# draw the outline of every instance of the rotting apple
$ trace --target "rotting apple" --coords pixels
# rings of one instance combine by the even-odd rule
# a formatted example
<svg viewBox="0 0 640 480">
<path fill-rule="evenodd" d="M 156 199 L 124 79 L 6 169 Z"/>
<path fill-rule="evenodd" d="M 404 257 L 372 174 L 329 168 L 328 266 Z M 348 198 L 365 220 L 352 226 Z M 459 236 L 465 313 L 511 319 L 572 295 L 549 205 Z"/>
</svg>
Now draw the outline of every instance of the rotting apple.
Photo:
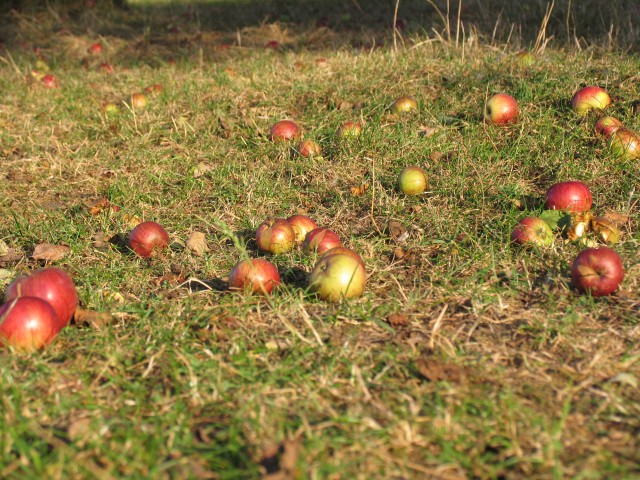
<svg viewBox="0 0 640 480">
<path fill-rule="evenodd" d="M 572 212 L 590 211 L 592 204 L 592 195 L 587 185 L 579 181 L 566 181 L 557 183 L 548 189 L 546 196 L 546 208 L 552 210 L 564 210 Z"/>
<path fill-rule="evenodd" d="M 505 93 L 498 93 L 489 98 L 485 106 L 484 117 L 485 122 L 495 125 L 503 125 L 517 122 L 519 113 L 517 103 L 515 99 L 512 96 Z"/>
<path fill-rule="evenodd" d="M 307 233 L 302 246 L 303 251 L 307 254 L 311 254 L 315 252 L 321 254 L 331 249 L 343 245 L 338 235 L 333 231 L 327 228 L 319 227 Z"/>
<path fill-rule="evenodd" d="M 55 267 L 49 267 L 36 270 L 30 274 L 17 277 L 6 290 L 4 300 L 8 302 L 20 297 L 35 297 L 43 299 L 50 304 L 56 313 L 55 333 L 56 333 L 70 322 L 78 305 L 78 298 L 74 283 L 70 276 L 62 269 Z"/>
<path fill-rule="evenodd" d="M 295 243 L 302 243 L 305 239 L 306 235 L 311 231 L 319 227 L 316 222 L 309 217 L 305 215 L 296 214 L 287 218 L 286 221 L 290 224 L 294 231 L 295 235 Z"/>
<path fill-rule="evenodd" d="M 148 258 L 154 256 L 160 251 L 168 247 L 170 240 L 169 234 L 166 231 L 159 223 L 151 221 L 147 221 L 139 224 L 130 232 L 128 239 L 128 244 L 131 249 L 140 256 L 144 258 Z"/>
<path fill-rule="evenodd" d="M 269 294 L 280 284 L 281 280 L 278 270 L 274 264 L 265 259 L 246 259 L 239 262 L 234 266 L 229 275 L 229 288 L 237 290 L 248 290 L 254 293 L 265 294 Z"/>
<path fill-rule="evenodd" d="M 609 139 L 614 132 L 619 128 L 623 126 L 622 122 L 615 118 L 611 116 L 603 116 L 596 121 L 594 127 L 597 135 L 603 136 L 604 138 Z"/>
<path fill-rule="evenodd" d="M 614 223 L 604 218 L 597 217 L 591 219 L 591 229 L 600 241 L 608 245 L 612 245 L 618 242 L 621 236 L 620 231 Z"/>
<path fill-rule="evenodd" d="M 618 254 L 613 250 L 607 247 L 602 246 L 595 248 L 589 248 L 583 251 L 577 256 L 572 265 L 571 271 L 572 281 L 575 287 L 582 292 L 587 292 L 595 297 L 606 296 L 611 294 L 616 291 L 624 278 L 624 270 L 622 260 Z"/>
<path fill-rule="evenodd" d="M 296 146 L 296 151 L 303 157 L 307 158 L 317 156 L 321 156 L 322 150 L 319 144 L 312 140 L 308 139 L 301 141 L 297 147 Z"/>
<path fill-rule="evenodd" d="M 290 252 L 294 248 L 296 235 L 294 229 L 288 221 L 282 218 L 270 218 L 260 224 L 256 231 L 255 238 L 259 250 L 275 254 Z"/>
<path fill-rule="evenodd" d="M 603 110 L 611 104 L 611 99 L 607 91 L 600 87 L 596 86 L 586 86 L 577 91 L 571 99 L 571 106 L 574 112 L 579 115 L 584 116 L 593 110 Z"/>
<path fill-rule="evenodd" d="M 631 160 L 640 158 L 640 136 L 635 132 L 626 128 L 621 127 L 614 131 L 609 139 L 609 146 L 616 157 L 626 160 Z"/>
<path fill-rule="evenodd" d="M 553 233 L 546 221 L 538 217 L 526 217 L 520 220 L 512 232 L 510 237 L 512 242 L 521 245 L 526 245 L 549 246 L 553 241 Z"/>
<path fill-rule="evenodd" d="M 59 321 L 53 307 L 43 299 L 35 297 L 23 296 L 12 300 L 0 306 L 0 344 L 11 346 L 17 350 L 30 352 L 43 347 L 54 339 L 58 331 L 56 327 Z"/>
<path fill-rule="evenodd" d="M 275 142 L 278 141 L 287 141 L 301 137 L 301 129 L 294 121 L 290 120 L 280 120 L 273 125 L 270 130 L 270 139 Z"/>
<path fill-rule="evenodd" d="M 409 96 L 403 96 L 398 98 L 393 102 L 392 109 L 395 113 L 400 114 L 415 112 L 418 110 L 418 103 L 413 97 Z"/>
<path fill-rule="evenodd" d="M 366 282 L 366 276 L 365 269 L 359 261 L 351 255 L 343 254 L 336 254 L 321 257 L 315 266 L 309 277 L 309 285 L 310 291 L 316 293 L 320 299 L 331 302 L 336 302 L 344 299 L 357 297 L 361 296 L 364 291 Z"/>
<path fill-rule="evenodd" d="M 410 195 L 415 195 L 420 194 L 426 191 L 428 187 L 428 181 L 426 172 L 422 168 L 415 166 L 408 166 L 403 169 L 399 175 L 398 180 L 398 187 L 403 194 Z"/>
</svg>

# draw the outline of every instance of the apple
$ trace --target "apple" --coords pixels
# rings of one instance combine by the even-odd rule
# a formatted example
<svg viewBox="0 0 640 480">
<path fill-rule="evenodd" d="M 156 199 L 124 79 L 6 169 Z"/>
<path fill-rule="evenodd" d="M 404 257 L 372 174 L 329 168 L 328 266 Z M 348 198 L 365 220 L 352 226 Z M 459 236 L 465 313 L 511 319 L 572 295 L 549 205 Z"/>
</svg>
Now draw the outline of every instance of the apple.
<svg viewBox="0 0 640 480">
<path fill-rule="evenodd" d="M 289 223 L 293 229 L 295 234 L 295 243 L 302 243 L 309 232 L 319 227 L 309 216 L 296 214 L 289 217 L 285 220 Z"/>
<path fill-rule="evenodd" d="M 520 245 L 527 245 L 532 244 L 540 246 L 549 246 L 553 241 L 553 233 L 548 223 L 539 217 L 525 217 L 518 222 L 511 234 L 511 241 Z"/>
<path fill-rule="evenodd" d="M 275 254 L 290 252 L 294 248 L 296 235 L 294 230 L 290 223 L 286 220 L 281 218 L 275 218 L 266 220 L 260 224 L 256 231 L 255 238 L 259 250 Z"/>
<path fill-rule="evenodd" d="M 611 104 L 611 100 L 607 91 L 597 86 L 587 86 L 575 93 L 571 100 L 571 106 L 575 113 L 582 116 L 586 115 L 593 110 L 603 110 Z"/>
<path fill-rule="evenodd" d="M 622 122 L 615 118 L 611 116 L 603 116 L 597 120 L 595 124 L 595 128 L 596 134 L 604 137 L 608 140 L 611 136 L 618 128 L 623 126 Z"/>
<path fill-rule="evenodd" d="M 587 185 L 579 181 L 568 181 L 555 184 L 549 188 L 546 194 L 546 201 L 545 205 L 548 210 L 564 210 L 572 212 L 581 212 L 590 210 L 592 203 L 592 196 Z"/>
<path fill-rule="evenodd" d="M 408 195 L 416 195 L 425 192 L 428 187 L 427 173 L 419 167 L 415 166 L 410 166 L 404 168 L 399 175 L 398 180 L 398 186 L 401 192 Z"/>
<path fill-rule="evenodd" d="M 571 271 L 572 281 L 578 290 L 582 292 L 587 292 L 596 297 L 611 295 L 618 288 L 624 277 L 624 270 L 621 258 L 615 251 L 607 247 L 603 247 L 589 248 L 583 251 L 577 256 L 572 265 Z"/>
<path fill-rule="evenodd" d="M 46 88 L 58 88 L 58 83 L 57 79 L 54 75 L 50 74 L 47 74 L 43 76 L 42 75 L 41 82 Z"/>
<path fill-rule="evenodd" d="M 139 223 L 130 233 L 128 239 L 128 244 L 131 249 L 140 256 L 144 258 L 148 258 L 154 256 L 161 250 L 169 246 L 170 241 L 170 237 L 164 228 L 156 222 L 150 221 Z"/>
<path fill-rule="evenodd" d="M 320 145 L 316 142 L 312 140 L 304 140 L 297 146 L 296 151 L 302 156 L 306 158 L 310 157 L 319 156 L 323 153 L 322 152 Z"/>
<path fill-rule="evenodd" d="M 358 260 L 364 269 L 366 267 L 362 258 L 358 253 L 351 249 L 347 247 L 342 246 L 338 246 L 326 251 L 321 254 L 319 259 L 333 255 L 348 255 Z"/>
<path fill-rule="evenodd" d="M 276 40 L 269 40 L 265 45 L 266 49 L 267 48 L 276 50 L 280 48 L 280 42 Z"/>
<path fill-rule="evenodd" d="M 344 254 L 335 254 L 320 258 L 310 275 L 309 280 L 309 286 L 310 290 L 318 295 L 320 299 L 332 302 L 336 302 L 342 299 L 357 297 L 361 296 L 364 291 L 366 280 L 366 274 L 363 266 L 357 259 L 350 255 Z"/>
<path fill-rule="evenodd" d="M 275 265 L 267 260 L 263 259 L 247 259 L 239 262 L 234 266 L 229 275 L 229 285 L 230 289 L 238 289 L 249 290 L 254 293 L 268 294 L 280 284 L 281 279 L 278 271 Z"/>
<path fill-rule="evenodd" d="M 398 114 L 408 113 L 410 112 L 414 112 L 418 110 L 418 103 L 413 97 L 409 96 L 404 96 L 395 100 L 392 106 L 393 111 Z"/>
<path fill-rule="evenodd" d="M 520 65 L 524 67 L 532 66 L 535 62 L 535 55 L 528 51 L 519 51 L 515 56 L 516 62 Z"/>
<path fill-rule="evenodd" d="M 347 121 L 340 126 L 337 133 L 339 138 L 346 139 L 352 139 L 356 138 L 360 136 L 362 132 L 362 128 L 361 124 L 357 122 Z"/>
<path fill-rule="evenodd" d="M 51 342 L 57 333 L 56 326 L 59 320 L 52 306 L 44 300 L 36 297 L 24 296 L 12 300 L 0 306 L 0 343 L 11 346 L 20 351 L 32 351 L 41 348 Z"/>
<path fill-rule="evenodd" d="M 131 104 L 134 109 L 143 109 L 147 104 L 146 98 L 143 93 L 138 92 L 131 95 Z"/>
<path fill-rule="evenodd" d="M 55 333 L 69 323 L 78 305 L 78 298 L 74 283 L 70 276 L 64 271 L 54 266 L 33 271 L 30 275 L 17 277 L 9 286 L 6 291 L 4 301 L 8 302 L 20 297 L 36 297 L 44 300 L 51 305 L 56 314 Z"/>
<path fill-rule="evenodd" d="M 631 160 L 640 158 L 640 136 L 635 132 L 626 128 L 620 127 L 609 137 L 609 146 L 615 156 L 627 160 Z"/>
<path fill-rule="evenodd" d="M 103 104 L 102 109 L 103 112 L 108 115 L 116 115 L 119 113 L 119 109 L 118 105 L 112 102 L 108 102 Z"/>
<path fill-rule="evenodd" d="M 510 95 L 503 93 L 498 93 L 489 98 L 485 107 L 484 118 L 485 122 L 495 125 L 502 125 L 516 122 L 519 114 L 516 100 Z"/>
<path fill-rule="evenodd" d="M 158 94 L 162 92 L 163 88 L 161 84 L 156 83 L 145 87 L 144 92 L 148 94 Z"/>
<path fill-rule="evenodd" d="M 597 217 L 591 220 L 591 228 L 592 230 L 600 241 L 608 245 L 616 244 L 620 239 L 620 232 L 617 226 L 612 222 L 606 219 Z"/>
<path fill-rule="evenodd" d="M 97 42 L 93 44 L 87 49 L 87 53 L 91 55 L 100 55 L 103 51 L 103 45 L 99 42 Z"/>
<path fill-rule="evenodd" d="M 310 254 L 314 252 L 321 254 L 331 249 L 343 245 L 337 234 L 330 229 L 319 227 L 307 233 L 302 246 L 303 252 Z"/>
<path fill-rule="evenodd" d="M 106 74 L 110 74 L 114 73 L 114 69 L 113 67 L 110 63 L 106 62 L 102 62 L 97 68 L 98 71 Z"/>
<path fill-rule="evenodd" d="M 270 136 L 271 140 L 275 142 L 280 141 L 286 141 L 290 140 L 295 139 L 301 136 L 301 128 L 294 122 L 290 120 L 282 120 L 277 122 L 271 127 L 270 132 Z"/>
</svg>

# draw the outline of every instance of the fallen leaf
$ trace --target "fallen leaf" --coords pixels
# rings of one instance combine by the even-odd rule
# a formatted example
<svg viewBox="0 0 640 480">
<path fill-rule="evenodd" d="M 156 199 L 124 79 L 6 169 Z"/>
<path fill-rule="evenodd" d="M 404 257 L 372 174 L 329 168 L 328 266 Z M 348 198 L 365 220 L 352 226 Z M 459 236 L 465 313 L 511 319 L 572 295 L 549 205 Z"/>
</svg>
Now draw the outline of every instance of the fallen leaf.
<svg viewBox="0 0 640 480">
<path fill-rule="evenodd" d="M 3 255 L 0 255 L 0 266 L 4 266 L 17 263 L 21 261 L 23 257 L 22 253 L 19 252 L 12 248 L 9 248 L 7 252 Z"/>
<path fill-rule="evenodd" d="M 638 388 L 638 379 L 633 375 L 629 373 L 621 372 L 616 375 L 609 380 L 609 383 L 617 383 L 624 384 L 630 386 L 634 388 Z"/>
<path fill-rule="evenodd" d="M 74 313 L 73 320 L 75 325 L 90 326 L 98 330 L 102 330 L 114 321 L 114 317 L 108 312 L 98 312 L 77 307 Z"/>
<path fill-rule="evenodd" d="M 426 379 L 433 382 L 444 381 L 457 383 L 466 379 L 466 374 L 465 369 L 457 365 L 448 363 L 443 363 L 433 358 L 432 359 L 428 353 L 423 353 L 416 361 L 416 367 L 421 375 Z"/>
<path fill-rule="evenodd" d="M 390 325 L 395 327 L 402 326 L 406 326 L 409 322 L 409 318 L 406 314 L 400 313 L 395 313 L 387 316 L 387 321 Z"/>
<path fill-rule="evenodd" d="M 355 187 L 351 187 L 351 192 L 352 196 L 359 196 L 364 194 L 369 188 L 369 184 L 364 184 Z"/>
<path fill-rule="evenodd" d="M 46 243 L 42 243 L 35 246 L 32 257 L 37 260 L 44 260 L 48 262 L 55 261 L 59 260 L 66 256 L 70 251 L 70 247 L 63 245 L 55 245 Z"/>
<path fill-rule="evenodd" d="M 350 110 L 353 108 L 353 104 L 347 101 L 342 101 L 339 106 L 338 109 L 338 110 L 342 111 L 346 110 Z"/>
<path fill-rule="evenodd" d="M 213 166 L 210 165 L 205 163 L 199 163 L 196 167 L 194 171 L 194 178 L 198 178 L 201 177 L 211 170 L 213 170 Z"/>
<path fill-rule="evenodd" d="M 204 233 L 196 231 L 193 231 L 186 243 L 187 248 L 191 251 L 198 256 L 203 256 L 209 249 Z"/>
<path fill-rule="evenodd" d="M 69 439 L 73 442 L 78 442 L 86 438 L 91 431 L 91 418 L 87 417 L 82 417 L 74 420 L 70 423 L 67 429 L 67 434 Z"/>
<path fill-rule="evenodd" d="M 629 216 L 610 211 L 611 212 L 606 212 L 603 216 L 605 219 L 617 225 L 617 226 L 621 226 L 630 223 L 630 218 Z"/>
<path fill-rule="evenodd" d="M 285 440 L 280 444 L 273 444 L 268 446 L 263 450 L 263 454 L 260 463 L 266 473 L 262 476 L 262 480 L 294 480 L 296 477 L 296 466 L 300 451 L 301 442 L 298 438 Z"/>
<path fill-rule="evenodd" d="M 399 243 L 403 242 L 409 238 L 409 234 L 406 227 L 401 223 L 394 220 L 390 220 L 387 225 L 387 230 L 391 238 L 395 241 Z"/>
<path fill-rule="evenodd" d="M 89 207 L 88 210 L 90 215 L 94 216 L 99 214 L 106 209 L 109 209 L 111 204 L 107 198 L 102 198 Z"/>
</svg>

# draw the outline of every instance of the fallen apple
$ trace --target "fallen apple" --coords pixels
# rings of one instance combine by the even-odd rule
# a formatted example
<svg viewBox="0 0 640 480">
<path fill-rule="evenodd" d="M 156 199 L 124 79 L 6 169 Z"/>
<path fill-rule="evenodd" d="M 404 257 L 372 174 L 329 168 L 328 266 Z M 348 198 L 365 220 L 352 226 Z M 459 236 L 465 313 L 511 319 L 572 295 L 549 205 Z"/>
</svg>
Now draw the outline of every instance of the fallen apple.
<svg viewBox="0 0 640 480">
<path fill-rule="evenodd" d="M 55 312 L 51 305 L 41 298 L 24 296 L 12 300 L 0 306 L 0 343 L 14 348 L 19 351 L 33 351 L 43 347 L 52 341 L 57 333 L 56 326 L 59 321 Z"/>
<path fill-rule="evenodd" d="M 640 158 L 640 136 L 635 132 L 626 128 L 620 127 L 612 133 L 611 137 L 609 139 L 609 146 L 616 157 L 626 160 L 631 160 Z"/>
<path fill-rule="evenodd" d="M 320 145 L 316 142 L 312 140 L 304 140 L 297 146 L 296 150 L 300 155 L 306 158 L 317 156 L 321 156 L 322 152 Z"/>
<path fill-rule="evenodd" d="M 361 124 L 357 122 L 347 121 L 340 126 L 337 133 L 338 137 L 342 139 L 354 139 L 359 137 L 362 132 L 362 128 Z"/>
<path fill-rule="evenodd" d="M 88 47 L 87 52 L 91 55 L 100 55 L 103 51 L 103 47 L 102 43 L 98 42 L 97 42 Z"/>
<path fill-rule="evenodd" d="M 162 93 L 164 87 L 160 84 L 156 83 L 145 87 L 144 92 L 148 94 L 154 95 L 157 94 Z"/>
<path fill-rule="evenodd" d="M 294 248 L 296 235 L 294 230 L 290 223 L 286 220 L 281 218 L 274 218 L 266 220 L 260 224 L 256 231 L 255 238 L 259 250 L 275 254 L 290 252 Z"/>
<path fill-rule="evenodd" d="M 54 75 L 50 74 L 47 74 L 43 76 L 42 75 L 41 82 L 46 88 L 58 88 L 58 83 L 57 79 Z"/>
<path fill-rule="evenodd" d="M 230 289 L 243 290 L 248 290 L 254 293 L 265 294 L 271 293 L 280 283 L 281 279 L 278 271 L 275 265 L 267 260 L 263 259 L 247 259 L 239 262 L 234 266 L 229 275 L 229 285 Z"/>
<path fill-rule="evenodd" d="M 98 71 L 106 74 L 110 74 L 114 73 L 114 69 L 113 67 L 110 63 L 106 62 L 102 62 L 97 68 Z"/>
<path fill-rule="evenodd" d="M 286 141 L 290 140 L 295 139 L 301 136 L 301 130 L 299 126 L 294 122 L 290 120 L 282 120 L 277 122 L 271 127 L 270 132 L 270 136 L 271 140 L 275 142 L 280 141 Z"/>
<path fill-rule="evenodd" d="M 320 227 L 308 232 L 304 240 L 302 248 L 304 253 L 309 254 L 316 253 L 321 254 L 335 247 L 342 246 L 342 242 L 336 233 L 329 229 Z"/>
<path fill-rule="evenodd" d="M 526 217 L 520 220 L 512 232 L 510 237 L 512 242 L 522 245 L 526 245 L 549 246 L 553 241 L 553 233 L 549 225 L 542 219 L 538 217 Z"/>
<path fill-rule="evenodd" d="M 415 195 L 420 194 L 426 191 L 428 187 L 427 173 L 419 167 L 415 166 L 410 166 L 404 168 L 399 175 L 398 180 L 398 186 L 401 192 L 407 195 Z"/>
<path fill-rule="evenodd" d="M 513 97 L 505 93 L 498 93 L 489 98 L 486 104 L 484 115 L 485 122 L 495 125 L 503 125 L 516 122 L 519 114 L 517 103 Z"/>
<path fill-rule="evenodd" d="M 591 220 L 591 229 L 600 241 L 608 245 L 612 245 L 616 243 L 620 240 L 620 231 L 614 223 L 604 218 L 596 217 Z"/>
<path fill-rule="evenodd" d="M 400 114 L 412 112 L 416 112 L 418 109 L 418 103 L 413 97 L 409 96 L 402 96 L 395 100 L 392 106 L 392 109 L 395 113 Z"/>
<path fill-rule="evenodd" d="M 56 314 L 55 333 L 69 323 L 78 305 L 78 298 L 74 283 L 70 276 L 64 270 L 54 267 L 49 267 L 33 271 L 30 275 L 18 276 L 9 286 L 6 291 L 4 301 L 8 302 L 20 297 L 36 297 L 44 300 L 51 305 Z"/>
<path fill-rule="evenodd" d="M 293 229 L 295 234 L 295 243 L 302 243 L 309 232 L 319 227 L 309 216 L 296 214 L 291 216 L 286 219 Z"/>
<path fill-rule="evenodd" d="M 575 93 L 571 100 L 571 106 L 575 113 L 582 116 L 586 115 L 593 110 L 603 110 L 611 104 L 611 100 L 607 91 L 597 86 L 586 86 Z"/>
<path fill-rule="evenodd" d="M 527 67 L 531 66 L 535 63 L 536 59 L 535 55 L 528 51 L 519 51 L 515 56 L 516 61 L 520 66 Z"/>
<path fill-rule="evenodd" d="M 160 251 L 168 247 L 170 240 L 169 234 L 166 231 L 159 223 L 151 221 L 147 221 L 139 224 L 130 232 L 128 239 L 128 244 L 131 249 L 140 256 L 144 258 L 148 258 L 154 256 Z"/>
<path fill-rule="evenodd" d="M 366 280 L 366 274 L 363 266 L 357 259 L 350 255 L 344 254 L 336 254 L 320 258 L 310 275 L 309 280 L 309 285 L 310 291 L 316 293 L 320 299 L 331 302 L 336 302 L 344 299 L 358 297 L 364 292 Z"/>
<path fill-rule="evenodd" d="M 623 126 L 622 122 L 611 116 L 605 116 L 598 119 L 594 125 L 595 129 L 597 135 L 603 136 L 604 138 L 609 139 L 614 132 L 619 128 Z"/>
<path fill-rule="evenodd" d="M 555 184 L 546 192 L 546 208 L 552 210 L 563 210 L 575 212 L 587 211 L 591 209 L 592 203 L 592 196 L 587 185 L 579 181 L 568 181 Z"/>
<path fill-rule="evenodd" d="M 135 109 L 142 109 L 146 107 L 147 103 L 146 97 L 142 93 L 138 92 L 131 95 L 131 106 Z"/>
<path fill-rule="evenodd" d="M 115 115 L 119 114 L 119 106 L 112 102 L 108 102 L 104 104 L 103 103 L 102 110 L 103 112 L 108 115 Z"/>
<path fill-rule="evenodd" d="M 621 258 L 615 251 L 607 247 L 589 248 L 581 252 L 574 261 L 571 268 L 572 282 L 580 292 L 587 292 L 595 297 L 606 296 L 611 294 L 617 290 L 624 277 L 624 270 Z"/>
<path fill-rule="evenodd" d="M 347 255 L 351 256 L 357 260 L 362 266 L 366 270 L 364 262 L 362 258 L 358 253 L 351 249 L 347 247 L 342 246 L 338 246 L 326 251 L 320 255 L 319 259 L 321 259 L 333 255 Z"/>
</svg>

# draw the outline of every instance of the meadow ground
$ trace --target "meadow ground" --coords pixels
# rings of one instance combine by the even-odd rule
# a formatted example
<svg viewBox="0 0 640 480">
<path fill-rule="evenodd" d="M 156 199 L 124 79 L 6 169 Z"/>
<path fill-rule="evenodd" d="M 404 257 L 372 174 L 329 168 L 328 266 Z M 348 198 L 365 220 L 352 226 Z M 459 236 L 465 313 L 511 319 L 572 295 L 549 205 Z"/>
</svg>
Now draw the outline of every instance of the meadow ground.
<svg viewBox="0 0 640 480">
<path fill-rule="evenodd" d="M 640 299 L 638 162 L 617 159 L 593 131 L 594 117 L 578 118 L 568 104 L 576 89 L 593 83 L 608 89 L 614 101 L 609 111 L 632 129 L 640 129 L 640 64 L 635 2 L 530 2 L 516 10 L 509 1 L 476 1 L 457 3 L 400 2 L 393 34 L 394 2 L 211 2 L 192 6 L 138 2 L 123 11 L 101 3 L 90 9 L 80 2 L 3 11 L 0 59 L 0 233 L 2 290 L 17 275 L 50 263 L 73 275 L 85 314 L 62 332 L 49 348 L 31 355 L 3 352 L 0 379 L 0 478 L 391 479 L 639 478 Z M 519 218 L 542 213 L 545 192 L 555 181 L 583 180 L 593 192 L 595 213 L 614 219 L 624 236 L 614 248 L 622 256 L 627 277 L 612 297 L 594 298 L 577 292 L 569 279 L 571 262 L 584 247 L 557 234 L 552 247 L 523 249 L 510 244 L 509 236 Z M 331 229 L 364 258 L 369 279 L 363 297 L 334 304 L 322 302 L 306 292 L 307 276 L 316 261 L 299 251 L 270 257 L 257 251 L 252 235 L 264 218 L 304 212 Z M 245 256 L 271 258 L 285 281 L 270 299 L 227 291 L 227 275 L 236 262 Z M 161 222 L 173 240 L 170 250 L 148 262 L 123 249 L 123 240 L 140 219 Z M 292 118 L 323 147 L 323 157 L 305 159 L 292 152 L 292 145 L 268 141 L 269 127 L 279 119 Z M 522 112 L 516 125 L 500 128 L 482 123 L 486 97 L 501 90 L 515 96 Z M 431 186 L 424 195 L 404 196 L 396 190 L 397 173 L 408 164 L 424 168 Z M 340 142 L 335 131 L 347 119 L 362 122 L 365 130 L 356 142 Z M 399 117 L 388 108 L 400 95 L 415 96 L 419 112 Z M 34 258 L 34 247 L 42 243 L 69 247 L 53 262 Z M 130 94 L 160 83 L 143 110 L 129 106 Z M 59 88 L 47 89 L 31 72 L 50 69 Z M 194 232 L 203 232 L 209 251 L 199 252 L 186 242 Z M 515 55 L 523 48 L 535 54 L 530 64 Z M 95 41 L 105 46 L 100 55 L 86 53 Z M 118 114 L 103 112 L 106 101 L 119 105 Z"/>
</svg>

